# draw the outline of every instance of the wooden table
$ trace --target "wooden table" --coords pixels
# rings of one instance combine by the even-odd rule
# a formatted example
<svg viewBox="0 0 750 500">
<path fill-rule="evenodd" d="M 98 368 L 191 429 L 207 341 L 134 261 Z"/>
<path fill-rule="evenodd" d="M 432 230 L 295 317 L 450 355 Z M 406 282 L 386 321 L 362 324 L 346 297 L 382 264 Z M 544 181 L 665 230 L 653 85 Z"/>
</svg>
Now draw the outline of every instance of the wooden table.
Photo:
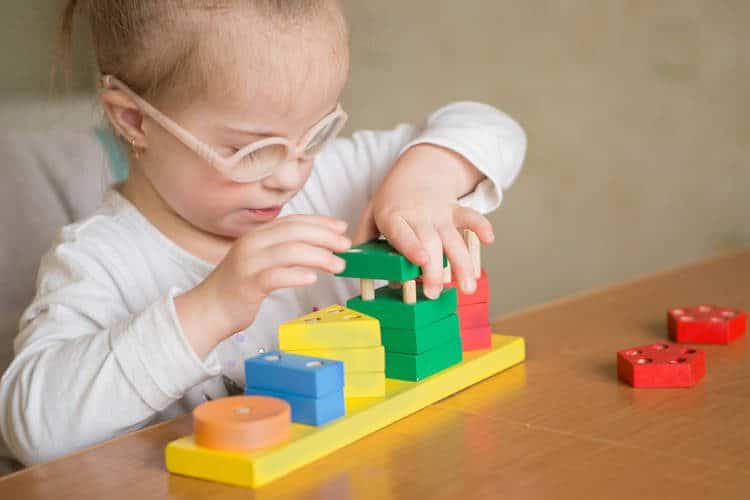
<svg viewBox="0 0 750 500">
<path fill-rule="evenodd" d="M 190 432 L 189 418 L 170 421 L 53 462 L 31 468 L 0 480 L 0 499 L 58 498 L 95 499 L 213 498 L 394 498 L 423 499 L 514 498 L 637 499 L 750 498 L 750 365 L 747 336 L 728 346 L 706 346 L 707 376 L 693 389 L 633 389 L 616 381 L 615 352 L 623 348 L 666 339 L 665 312 L 668 307 L 708 302 L 750 309 L 750 250 L 562 300 L 496 320 L 497 331 L 526 337 L 529 361 L 396 423 L 278 481 L 255 491 L 173 476 L 164 470 L 163 453 L 165 443 Z"/>
</svg>

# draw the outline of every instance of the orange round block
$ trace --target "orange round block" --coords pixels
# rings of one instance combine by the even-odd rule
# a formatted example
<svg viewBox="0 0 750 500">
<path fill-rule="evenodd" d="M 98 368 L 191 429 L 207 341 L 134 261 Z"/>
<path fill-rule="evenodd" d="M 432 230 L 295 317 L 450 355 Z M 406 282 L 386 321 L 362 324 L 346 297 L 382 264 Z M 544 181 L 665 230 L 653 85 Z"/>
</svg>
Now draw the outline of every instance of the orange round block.
<svg viewBox="0 0 750 500">
<path fill-rule="evenodd" d="M 217 450 L 242 452 L 276 445 L 288 439 L 291 431 L 291 409 L 288 403 L 280 399 L 262 396 L 234 396 L 207 402 L 195 408 L 193 412 L 195 441 L 198 446 Z"/>
</svg>

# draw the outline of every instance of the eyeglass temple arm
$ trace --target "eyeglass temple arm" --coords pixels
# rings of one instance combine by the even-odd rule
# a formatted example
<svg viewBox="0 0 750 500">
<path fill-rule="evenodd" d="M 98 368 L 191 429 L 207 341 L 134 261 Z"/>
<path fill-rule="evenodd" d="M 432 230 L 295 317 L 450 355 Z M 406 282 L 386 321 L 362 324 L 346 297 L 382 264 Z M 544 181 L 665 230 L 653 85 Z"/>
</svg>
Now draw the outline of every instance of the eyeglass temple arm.
<svg viewBox="0 0 750 500">
<path fill-rule="evenodd" d="M 221 163 L 221 159 L 210 149 L 188 132 L 178 125 L 168 117 L 159 111 L 139 96 L 120 80 L 111 75 L 103 75 L 101 78 L 101 85 L 103 89 L 110 89 L 114 88 L 123 92 L 129 97 L 134 100 L 141 110 L 176 137 L 185 145 L 209 161 L 217 163 Z"/>
</svg>

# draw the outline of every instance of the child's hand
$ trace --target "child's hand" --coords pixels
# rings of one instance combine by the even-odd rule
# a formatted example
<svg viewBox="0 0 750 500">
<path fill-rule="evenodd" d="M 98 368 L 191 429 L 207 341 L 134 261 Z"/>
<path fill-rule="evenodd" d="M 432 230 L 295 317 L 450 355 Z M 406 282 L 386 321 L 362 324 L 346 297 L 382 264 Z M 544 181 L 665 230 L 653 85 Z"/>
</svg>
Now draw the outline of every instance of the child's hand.
<svg viewBox="0 0 750 500">
<path fill-rule="evenodd" d="M 249 326 L 254 320 L 262 301 L 273 291 L 282 288 L 302 287 L 314 283 L 317 278 L 313 268 L 333 273 L 341 272 L 345 265 L 343 260 L 332 253 L 347 250 L 352 244 L 343 234 L 347 226 L 344 221 L 322 216 L 306 215 L 295 215 L 278 219 L 262 226 L 237 240 L 220 264 L 214 270 L 199 286 L 175 299 L 175 306 L 183 329 L 196 353 L 203 357 L 225 338 Z"/>
<path fill-rule="evenodd" d="M 400 157 L 371 201 L 361 220 L 354 240 L 355 244 L 370 240 L 383 233 L 390 243 L 411 261 L 423 268 L 424 294 L 430 298 L 436 298 L 443 291 L 442 255 L 444 250 L 461 290 L 472 294 L 476 286 L 471 259 L 466 245 L 458 229 L 470 229 L 476 233 L 482 243 L 491 243 L 494 238 L 492 226 L 485 217 L 472 209 L 459 207 L 456 200 L 471 191 L 482 177 L 481 173 L 463 157 L 446 149 L 429 145 L 419 145 L 410 149 Z"/>
</svg>

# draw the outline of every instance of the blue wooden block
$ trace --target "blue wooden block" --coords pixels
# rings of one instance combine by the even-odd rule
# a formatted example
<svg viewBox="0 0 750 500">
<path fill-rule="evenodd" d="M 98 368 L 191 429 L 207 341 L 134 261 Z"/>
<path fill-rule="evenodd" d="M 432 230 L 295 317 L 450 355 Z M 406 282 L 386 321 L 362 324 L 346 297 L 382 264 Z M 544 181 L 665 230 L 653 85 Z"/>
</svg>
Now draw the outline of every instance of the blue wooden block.
<svg viewBox="0 0 750 500">
<path fill-rule="evenodd" d="M 251 395 L 269 396 L 285 400 L 291 407 L 291 415 L 292 421 L 308 425 L 318 426 L 341 417 L 345 415 L 345 403 L 343 389 L 334 392 L 319 398 L 315 398 L 296 395 L 280 392 L 248 387 L 244 393 Z"/>
<path fill-rule="evenodd" d="M 339 361 L 275 351 L 248 358 L 245 362 L 246 388 L 252 388 L 314 398 L 318 398 L 342 390 L 344 385 L 344 374 L 343 363 Z"/>
</svg>

